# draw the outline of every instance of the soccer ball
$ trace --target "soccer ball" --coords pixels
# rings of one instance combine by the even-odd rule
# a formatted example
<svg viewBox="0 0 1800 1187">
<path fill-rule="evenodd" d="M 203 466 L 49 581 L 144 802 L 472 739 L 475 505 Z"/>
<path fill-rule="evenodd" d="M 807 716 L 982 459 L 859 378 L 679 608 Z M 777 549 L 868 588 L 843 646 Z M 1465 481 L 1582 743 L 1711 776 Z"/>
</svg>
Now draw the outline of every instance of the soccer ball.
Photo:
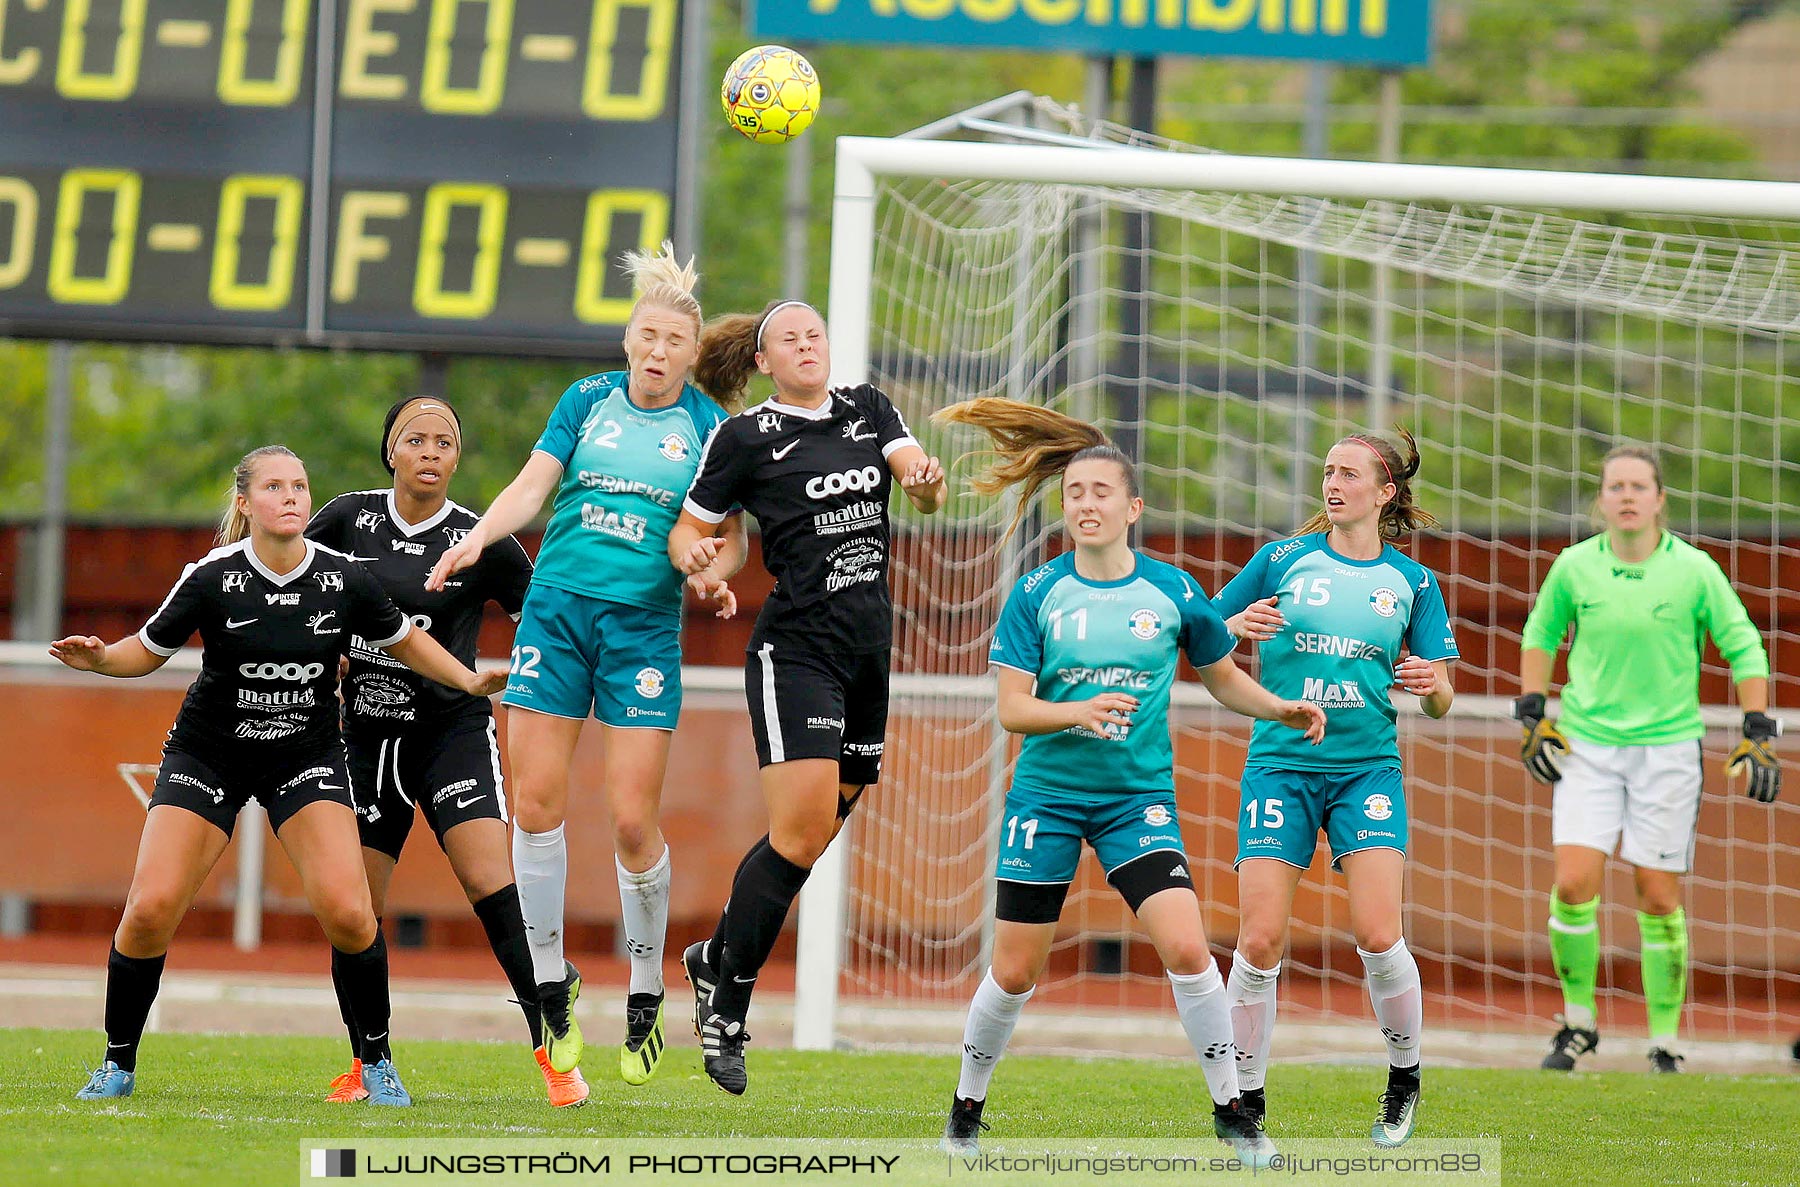
<svg viewBox="0 0 1800 1187">
<path fill-rule="evenodd" d="M 740 134 L 757 143 L 782 143 L 801 135 L 812 123 L 822 98 L 818 77 L 810 63 L 794 49 L 775 45 L 761 45 L 745 51 L 732 64 L 722 80 L 721 101 L 727 120 Z"/>
</svg>

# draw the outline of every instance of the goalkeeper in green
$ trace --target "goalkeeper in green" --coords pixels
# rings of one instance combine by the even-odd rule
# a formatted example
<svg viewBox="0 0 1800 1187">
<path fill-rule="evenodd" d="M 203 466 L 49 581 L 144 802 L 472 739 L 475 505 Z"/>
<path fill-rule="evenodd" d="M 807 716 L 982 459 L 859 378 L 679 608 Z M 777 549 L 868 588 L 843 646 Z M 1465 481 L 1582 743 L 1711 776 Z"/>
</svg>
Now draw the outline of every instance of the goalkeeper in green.
<svg viewBox="0 0 1800 1187">
<path fill-rule="evenodd" d="M 1680 880 L 1691 864 L 1703 780 L 1698 682 L 1703 633 L 1710 634 L 1731 668 L 1743 717 L 1743 736 L 1725 764 L 1729 776 L 1748 776 L 1747 795 L 1767 804 L 1779 794 L 1781 771 L 1770 744 L 1780 731 L 1768 711 L 1768 660 L 1759 633 L 1715 560 L 1665 531 L 1665 493 L 1656 456 L 1641 446 L 1620 446 L 1603 459 L 1596 510 L 1606 530 L 1563 551 L 1552 564 L 1530 612 L 1523 635 L 1516 717 L 1523 727 L 1522 761 L 1534 779 L 1553 784 L 1554 880 L 1548 934 L 1564 997 L 1564 1015 L 1542 1068 L 1567 1071 L 1598 1043 L 1595 990 L 1599 948 L 1597 917 L 1605 860 L 1614 850 L 1634 868 L 1652 1070 L 1679 1072 L 1678 1029 L 1687 986 L 1687 934 Z M 1547 717 L 1546 699 L 1557 649 L 1574 626 L 1558 720 Z"/>
</svg>

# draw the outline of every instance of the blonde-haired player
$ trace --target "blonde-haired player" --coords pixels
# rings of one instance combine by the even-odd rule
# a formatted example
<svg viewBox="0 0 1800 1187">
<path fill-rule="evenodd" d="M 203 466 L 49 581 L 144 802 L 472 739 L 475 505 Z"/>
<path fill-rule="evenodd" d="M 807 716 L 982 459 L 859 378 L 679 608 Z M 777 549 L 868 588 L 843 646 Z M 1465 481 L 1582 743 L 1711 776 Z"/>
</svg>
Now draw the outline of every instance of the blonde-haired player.
<svg viewBox="0 0 1800 1187">
<path fill-rule="evenodd" d="M 515 790 L 513 862 L 544 1015 L 546 1056 L 554 1072 L 573 1073 L 584 1045 L 573 1011 L 581 978 L 563 952 L 563 919 L 568 860 L 564 832 L 571 760 L 589 713 L 603 724 L 603 786 L 611 809 L 624 932 L 631 962 L 626 1036 L 619 1059 L 622 1079 L 640 1085 L 654 1073 L 663 1049 L 663 954 L 670 885 L 669 853 L 658 823 L 662 787 L 681 702 L 679 635 L 683 579 L 667 562 L 666 543 L 710 436 L 729 409 L 688 382 L 696 357 L 702 313 L 694 291 L 699 274 L 665 242 L 657 254 L 629 253 L 623 263 L 640 291 L 623 337 L 628 369 L 586 376 L 565 389 L 527 463 L 461 543 L 442 557 L 426 583 L 435 590 L 479 558 L 484 547 L 525 526 L 554 491 L 555 500 L 515 638 L 512 673 L 502 702 L 509 707 L 508 752 Z M 740 516 L 731 516 L 715 563 L 686 581 L 703 599 L 717 595 L 721 617 L 736 610 L 724 581 L 744 562 L 746 544 Z"/>
</svg>

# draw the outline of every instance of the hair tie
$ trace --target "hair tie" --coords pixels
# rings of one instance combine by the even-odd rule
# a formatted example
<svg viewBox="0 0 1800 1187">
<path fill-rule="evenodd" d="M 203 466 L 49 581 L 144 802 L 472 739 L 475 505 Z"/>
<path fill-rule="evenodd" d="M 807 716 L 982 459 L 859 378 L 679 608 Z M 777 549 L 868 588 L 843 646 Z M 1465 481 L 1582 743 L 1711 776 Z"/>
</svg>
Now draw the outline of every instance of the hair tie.
<svg viewBox="0 0 1800 1187">
<path fill-rule="evenodd" d="M 773 307 L 759 319 L 756 328 L 754 341 L 758 352 L 762 349 L 764 331 L 768 322 L 775 314 L 788 307 L 801 307 L 813 310 L 809 303 L 799 300 L 784 300 Z"/>
</svg>

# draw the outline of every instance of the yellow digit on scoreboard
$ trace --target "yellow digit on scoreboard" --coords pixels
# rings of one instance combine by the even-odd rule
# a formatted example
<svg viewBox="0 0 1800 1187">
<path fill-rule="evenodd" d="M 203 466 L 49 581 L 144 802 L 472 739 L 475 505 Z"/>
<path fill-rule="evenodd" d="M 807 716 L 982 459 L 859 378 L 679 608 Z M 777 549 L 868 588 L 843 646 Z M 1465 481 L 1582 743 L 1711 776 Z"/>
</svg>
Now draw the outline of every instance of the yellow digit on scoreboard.
<svg viewBox="0 0 1800 1187">
<path fill-rule="evenodd" d="M 141 175 L 131 170 L 77 169 L 66 171 L 60 182 L 46 287 L 52 299 L 65 304 L 111 305 L 119 303 L 130 290 L 142 187 Z M 80 234 L 89 195 L 111 192 L 113 206 L 105 268 L 100 276 L 76 276 L 75 271 Z"/>
<path fill-rule="evenodd" d="M 425 110 L 442 114 L 484 115 L 495 111 L 503 100 L 510 52 L 514 12 L 514 0 L 433 0 L 420 88 L 420 104 Z M 449 81 L 458 10 L 465 3 L 480 3 L 485 6 L 484 41 L 476 83 L 473 87 L 452 87 Z"/>
<path fill-rule="evenodd" d="M 88 28 L 92 13 L 92 0 L 67 0 L 57 63 L 56 86 L 59 93 L 71 99 L 118 101 L 127 98 L 135 91 L 138 82 L 147 0 L 120 0 L 117 32 L 114 42 L 110 70 L 89 73 L 85 63 L 88 40 Z"/>
<path fill-rule="evenodd" d="M 652 190 L 602 190 L 591 193 L 586 205 L 573 306 L 577 319 L 589 324 L 624 324 L 629 320 L 634 301 L 633 295 L 611 298 L 603 295 L 608 261 L 613 255 L 612 236 L 614 219 L 621 214 L 638 214 L 640 218 L 637 248 L 652 253 L 668 233 L 669 205 L 667 194 Z"/>
<path fill-rule="evenodd" d="M 676 0 L 595 0 L 581 98 L 583 112 L 591 118 L 626 121 L 648 121 L 660 115 L 665 105 L 671 52 L 676 28 Z M 636 92 L 616 95 L 612 90 L 615 45 L 618 36 L 621 10 L 627 7 L 647 9 L 648 21 L 645 51 Z"/>
<path fill-rule="evenodd" d="M 273 310 L 285 307 L 291 299 L 304 192 L 300 179 L 281 175 L 240 174 L 229 177 L 222 186 L 208 295 L 217 308 L 231 310 Z M 252 198 L 273 199 L 275 205 L 266 279 L 258 285 L 239 282 L 240 250 L 247 205 Z"/>
<path fill-rule="evenodd" d="M 11 207 L 13 228 L 10 243 L 0 264 L 0 290 L 16 287 L 28 276 L 34 259 L 39 203 L 36 189 L 21 177 L 0 177 L 0 212 Z"/>
<path fill-rule="evenodd" d="M 293 101 L 298 93 L 302 65 L 305 57 L 311 0 L 282 0 L 281 40 L 277 50 L 274 74 L 266 79 L 249 78 L 246 74 L 249 32 L 257 0 L 229 0 L 226 11 L 216 92 L 224 103 L 248 106 L 283 106 Z"/>
<path fill-rule="evenodd" d="M 424 316 L 478 320 L 490 313 L 496 302 L 507 220 L 508 192 L 500 185 L 446 182 L 430 186 L 424 199 L 418 261 L 414 285 L 414 308 Z M 469 290 L 462 292 L 443 289 L 444 255 L 452 210 L 457 206 L 474 207 L 477 212 L 476 249 Z"/>
</svg>

